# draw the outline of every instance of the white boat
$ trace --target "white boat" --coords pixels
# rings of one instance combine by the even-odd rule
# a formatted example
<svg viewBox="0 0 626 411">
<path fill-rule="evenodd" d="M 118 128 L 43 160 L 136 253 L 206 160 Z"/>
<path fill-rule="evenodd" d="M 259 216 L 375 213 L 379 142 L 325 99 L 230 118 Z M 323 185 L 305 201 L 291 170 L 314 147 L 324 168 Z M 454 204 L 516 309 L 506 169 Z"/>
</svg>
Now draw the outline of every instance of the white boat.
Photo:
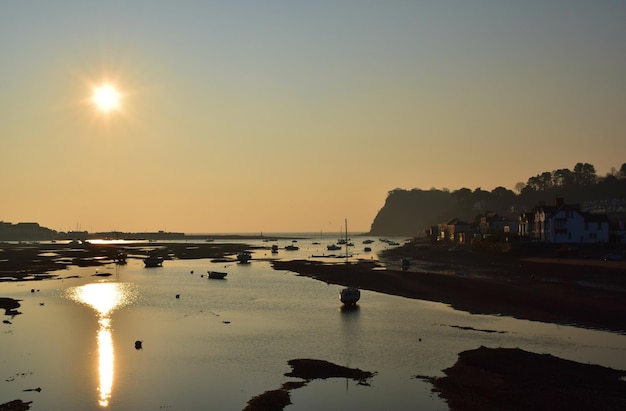
<svg viewBox="0 0 626 411">
<path fill-rule="evenodd" d="M 355 305 L 359 301 L 360 297 L 360 289 L 353 287 L 345 287 L 340 292 L 340 301 L 345 305 Z"/>
<path fill-rule="evenodd" d="M 212 271 L 208 271 L 208 278 L 213 279 L 224 279 L 227 275 L 227 273 L 225 272 Z"/>
<path fill-rule="evenodd" d="M 163 262 L 163 257 L 155 255 L 151 255 L 143 260 L 145 267 L 157 267 L 162 266 Z"/>
<path fill-rule="evenodd" d="M 249 262 L 252 258 L 252 256 L 250 252 L 245 251 L 243 252 L 238 253 L 237 258 L 237 260 L 241 263 L 249 263 Z"/>
</svg>

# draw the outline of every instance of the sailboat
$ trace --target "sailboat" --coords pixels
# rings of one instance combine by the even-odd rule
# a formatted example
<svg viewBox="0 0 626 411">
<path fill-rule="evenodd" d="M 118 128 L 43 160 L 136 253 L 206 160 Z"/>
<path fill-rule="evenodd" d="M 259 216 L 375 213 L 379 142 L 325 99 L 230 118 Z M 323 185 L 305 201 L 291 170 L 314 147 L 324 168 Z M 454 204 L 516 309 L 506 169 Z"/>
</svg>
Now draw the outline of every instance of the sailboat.
<svg viewBox="0 0 626 411">
<path fill-rule="evenodd" d="M 355 287 L 344 287 L 340 292 L 340 301 L 346 306 L 354 306 L 359 301 L 360 297 L 360 290 Z M 349 258 L 348 243 L 347 218 L 345 221 L 345 237 L 346 251 L 345 259 L 346 268 L 349 263 L 348 258 Z"/>
</svg>

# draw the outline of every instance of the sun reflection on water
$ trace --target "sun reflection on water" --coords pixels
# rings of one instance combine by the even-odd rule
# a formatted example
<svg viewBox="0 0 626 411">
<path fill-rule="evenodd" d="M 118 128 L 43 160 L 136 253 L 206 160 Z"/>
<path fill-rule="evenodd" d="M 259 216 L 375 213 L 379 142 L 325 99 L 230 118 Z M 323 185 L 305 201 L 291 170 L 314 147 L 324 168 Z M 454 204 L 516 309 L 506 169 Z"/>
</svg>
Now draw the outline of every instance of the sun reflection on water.
<svg viewBox="0 0 626 411">
<path fill-rule="evenodd" d="M 99 390 L 98 402 L 101 407 L 107 407 L 111 397 L 114 379 L 114 368 L 115 362 L 114 347 L 111 329 L 111 313 L 116 309 L 132 303 L 135 299 L 136 294 L 134 286 L 128 283 L 101 282 L 88 284 L 70 289 L 68 294 L 72 300 L 86 305 L 97 311 L 99 328 L 97 334 Z"/>
</svg>

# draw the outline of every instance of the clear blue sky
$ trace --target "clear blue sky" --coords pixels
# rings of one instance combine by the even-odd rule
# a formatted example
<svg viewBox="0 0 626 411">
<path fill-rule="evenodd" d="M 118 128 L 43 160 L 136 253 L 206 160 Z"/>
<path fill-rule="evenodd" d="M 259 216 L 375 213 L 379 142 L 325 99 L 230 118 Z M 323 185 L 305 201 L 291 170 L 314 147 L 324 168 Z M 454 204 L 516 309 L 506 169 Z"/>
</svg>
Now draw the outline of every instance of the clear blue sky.
<svg viewBox="0 0 626 411">
<path fill-rule="evenodd" d="M 0 165 L 1 220 L 34 221 L 55 229 L 211 232 L 339 231 L 345 217 L 354 231 L 367 231 L 390 190 L 397 188 L 508 188 L 544 171 L 573 167 L 578 162 L 592 163 L 600 176 L 626 162 L 626 1 L 336 1 L 62 1 L 0 2 L 0 130 L 2 154 Z M 114 84 L 121 96 L 119 109 L 105 114 L 91 103 L 93 88 L 104 82 Z"/>
</svg>

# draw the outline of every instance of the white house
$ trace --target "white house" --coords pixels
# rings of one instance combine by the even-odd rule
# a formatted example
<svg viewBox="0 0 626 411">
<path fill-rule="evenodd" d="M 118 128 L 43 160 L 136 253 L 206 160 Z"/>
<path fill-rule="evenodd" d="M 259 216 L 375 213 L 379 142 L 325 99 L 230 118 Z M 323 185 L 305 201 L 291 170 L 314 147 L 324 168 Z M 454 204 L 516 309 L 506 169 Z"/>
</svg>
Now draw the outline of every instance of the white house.
<svg viewBox="0 0 626 411">
<path fill-rule="evenodd" d="M 604 214 L 593 214 L 580 211 L 579 207 L 574 205 L 565 205 L 562 198 L 557 197 L 554 206 L 546 206 L 542 205 L 535 207 L 533 226 L 530 234 L 532 238 L 544 241 L 559 243 L 607 243 L 609 240 L 609 222 L 608 217 Z"/>
</svg>

